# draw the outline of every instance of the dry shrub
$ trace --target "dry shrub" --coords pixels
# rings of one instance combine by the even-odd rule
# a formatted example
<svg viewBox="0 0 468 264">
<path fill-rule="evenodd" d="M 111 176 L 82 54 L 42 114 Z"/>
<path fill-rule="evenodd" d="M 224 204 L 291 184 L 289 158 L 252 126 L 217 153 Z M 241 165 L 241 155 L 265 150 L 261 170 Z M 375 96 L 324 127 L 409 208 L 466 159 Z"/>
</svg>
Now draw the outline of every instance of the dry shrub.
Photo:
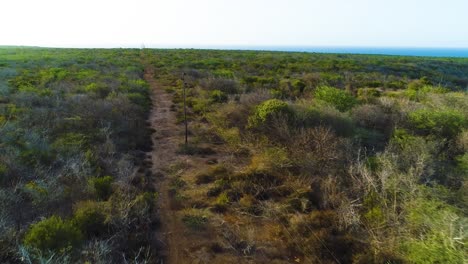
<svg viewBox="0 0 468 264">
<path fill-rule="evenodd" d="M 338 220 L 339 228 L 343 230 L 350 228 L 351 229 L 357 229 L 361 226 L 360 213 L 360 209 L 361 205 L 359 201 L 355 200 L 351 201 L 346 197 L 342 197 L 341 203 L 336 210 L 338 216 Z"/>
<path fill-rule="evenodd" d="M 219 90 L 227 94 L 235 94 L 239 92 L 239 85 L 235 80 L 222 78 L 210 78 L 201 81 L 200 84 L 203 88 L 210 90 Z"/>
<path fill-rule="evenodd" d="M 336 167 L 336 162 L 340 161 L 344 159 L 344 155 L 343 151 L 346 147 L 347 141 L 336 136 L 334 132 L 329 127 L 317 126 L 319 127 L 301 129 L 295 132 L 294 139 L 291 146 L 291 151 L 294 156 L 295 160 L 300 166 L 313 172 L 322 173 Z"/>
<path fill-rule="evenodd" d="M 112 244 L 109 240 L 92 240 L 87 243 L 82 251 L 82 257 L 85 261 L 85 263 L 92 263 L 101 264 L 108 263 L 111 258 L 112 252 L 115 251 Z"/>
<path fill-rule="evenodd" d="M 214 125 L 221 128 L 228 128 L 237 127 L 242 129 L 247 125 L 247 121 L 249 113 L 249 107 L 243 104 L 239 103 L 227 103 L 229 104 L 224 104 L 218 108 L 215 112 L 208 115 L 207 117 L 210 122 Z"/>
<path fill-rule="evenodd" d="M 260 215 L 262 212 L 261 208 L 257 199 L 256 199 L 251 195 L 244 195 L 239 201 L 240 209 L 250 214 L 256 215 Z"/>
<path fill-rule="evenodd" d="M 8 260 L 16 259 L 17 257 L 17 245 L 15 239 L 16 232 L 13 227 L 7 226 L 9 225 L 8 220 L 4 218 L 6 217 L 4 215 L 0 215 L 0 233 L 1 231 L 0 240 L 0 262 L 4 263 L 8 263 Z"/>
<path fill-rule="evenodd" d="M 382 108 L 376 105 L 365 104 L 357 107 L 353 109 L 351 113 L 352 117 L 357 123 L 359 125 L 366 128 L 371 129 L 376 129 L 382 131 L 392 131 L 390 129 L 393 125 L 393 121 L 390 115 L 384 112 Z"/>
<path fill-rule="evenodd" d="M 298 100 L 291 106 L 294 110 L 295 116 L 295 122 L 297 126 L 302 127 L 306 127 L 327 126 L 333 129 L 336 134 L 343 137 L 349 137 L 354 135 L 354 124 L 348 113 L 343 113 L 330 106 L 319 101 L 311 100 Z"/>
<path fill-rule="evenodd" d="M 269 123 L 265 126 L 264 131 L 273 141 L 281 143 L 284 145 L 289 145 L 292 140 L 294 139 L 293 134 L 293 129 L 291 125 L 295 119 L 291 115 L 285 114 L 278 114 L 272 116 Z"/>
<path fill-rule="evenodd" d="M 222 179 L 227 178 L 229 174 L 228 170 L 224 165 L 220 164 L 215 166 L 211 167 L 205 171 L 200 173 L 195 176 L 195 183 L 198 184 L 205 184 L 210 183 L 218 179 Z"/>
<path fill-rule="evenodd" d="M 132 189 L 128 186 L 119 185 L 109 199 L 108 203 L 109 209 L 109 217 L 107 217 L 106 222 L 114 228 L 119 229 L 123 232 L 127 231 L 131 228 L 136 229 L 145 228 L 152 222 L 156 220 L 155 210 L 156 198 L 156 193 L 148 192 L 139 193 L 136 189 Z"/>
<path fill-rule="evenodd" d="M 257 105 L 264 101 L 265 101 L 272 98 L 271 94 L 268 90 L 264 89 L 258 89 L 253 92 L 240 95 L 239 102 L 241 104 L 251 108 L 252 107 Z"/>
<path fill-rule="evenodd" d="M 314 72 L 310 73 L 308 73 L 303 76 L 302 78 L 305 83 L 306 83 L 307 87 L 314 88 L 315 88 L 321 84 L 323 82 L 320 76 L 320 73 Z"/>
<path fill-rule="evenodd" d="M 248 117 L 252 108 L 261 102 L 271 97 L 265 90 L 260 90 L 255 92 L 247 94 L 242 94 L 237 102 L 232 102 L 220 105 L 216 110 L 207 115 L 208 120 L 212 126 L 212 130 L 216 133 L 218 138 L 227 143 L 231 149 L 237 152 L 243 149 L 241 138 L 248 122 Z"/>
<path fill-rule="evenodd" d="M 284 148 L 274 147 L 267 147 L 256 153 L 252 156 L 251 164 L 249 165 L 249 169 L 253 171 L 275 171 L 287 168 L 291 166 L 292 164 L 288 156 L 288 154 Z"/>
<path fill-rule="evenodd" d="M 322 211 L 315 211 L 307 215 L 295 215 L 290 220 L 290 226 L 287 231 L 288 237 L 288 243 L 292 249 L 301 253 L 309 258 L 314 259 L 318 262 L 328 261 L 342 263 L 350 263 L 353 249 L 355 248 L 352 238 L 340 232 L 337 226 L 338 220 L 337 214 L 331 210 L 324 210 Z"/>
<path fill-rule="evenodd" d="M 227 248 L 234 249 L 238 254 L 243 255 L 250 255 L 254 253 L 256 249 L 254 238 L 251 234 L 252 233 L 249 229 L 245 230 L 237 225 L 233 226 L 227 225 L 222 225 L 221 232 L 224 239 L 224 244 L 225 242 Z"/>
<path fill-rule="evenodd" d="M 321 181 L 320 187 L 322 195 L 322 202 L 321 207 L 324 208 L 338 208 L 341 204 L 344 198 L 345 198 L 343 193 L 340 189 L 341 184 L 336 176 L 329 176 L 327 177 Z"/>
<path fill-rule="evenodd" d="M 267 171 L 247 171 L 237 177 L 243 181 L 239 185 L 242 192 L 253 196 L 257 199 L 262 200 L 266 200 L 277 194 L 277 188 L 284 183 L 284 178 L 280 175 L 274 174 Z"/>
</svg>

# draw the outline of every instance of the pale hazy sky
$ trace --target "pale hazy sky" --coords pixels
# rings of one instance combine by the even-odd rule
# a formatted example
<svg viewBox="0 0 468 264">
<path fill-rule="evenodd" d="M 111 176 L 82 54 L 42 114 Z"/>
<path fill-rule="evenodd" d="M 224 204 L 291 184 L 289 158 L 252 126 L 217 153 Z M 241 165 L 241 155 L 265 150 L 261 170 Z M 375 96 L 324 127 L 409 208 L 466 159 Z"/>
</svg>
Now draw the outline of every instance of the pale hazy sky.
<svg viewBox="0 0 468 264">
<path fill-rule="evenodd" d="M 81 47 L 138 47 L 143 43 L 147 46 L 186 46 L 184 47 L 234 45 L 265 46 L 369 46 L 460 47 L 468 48 L 468 0 L 268 0 L 78 0 L 0 0 L 0 45 L 19 45 Z"/>
</svg>

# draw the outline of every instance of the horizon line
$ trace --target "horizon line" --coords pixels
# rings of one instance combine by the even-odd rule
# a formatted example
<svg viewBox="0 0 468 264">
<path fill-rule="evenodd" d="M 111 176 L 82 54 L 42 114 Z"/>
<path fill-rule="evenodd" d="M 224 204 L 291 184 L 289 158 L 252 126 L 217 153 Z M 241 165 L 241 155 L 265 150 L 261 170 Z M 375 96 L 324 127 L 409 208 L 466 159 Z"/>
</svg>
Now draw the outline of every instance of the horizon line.
<svg viewBox="0 0 468 264">
<path fill-rule="evenodd" d="M 139 45 L 132 45 L 116 47 L 63 47 L 41 46 L 26 46 L 4 45 L 0 45 L 0 48 L 4 48 L 45 49 L 106 49 L 110 50 L 115 49 L 138 49 L 183 50 L 240 51 L 275 52 L 299 53 L 322 54 L 336 54 L 359 55 L 393 56 L 414 57 L 439 58 L 449 58 L 468 59 L 468 48 L 460 47 L 401 47 L 395 46 L 391 47 L 375 46 L 297 46 L 264 46 L 234 45 L 209 45 L 189 46 L 149 45 L 141 44 Z"/>
<path fill-rule="evenodd" d="M 20 47 L 43 48 L 75 48 L 79 49 L 83 48 L 96 49 L 130 48 L 145 48 L 178 49 L 217 48 L 291 48 L 350 48 L 389 49 L 453 49 L 468 50 L 468 46 L 413 46 L 409 45 L 405 46 L 404 45 L 400 46 L 368 45 L 299 45 L 277 44 L 257 44 L 253 45 L 245 44 L 150 44 L 152 43 L 147 44 L 143 42 L 138 44 L 124 44 L 120 45 L 116 44 L 86 44 L 74 45 L 76 44 L 68 45 L 34 45 L 0 44 L 0 47 Z"/>
</svg>

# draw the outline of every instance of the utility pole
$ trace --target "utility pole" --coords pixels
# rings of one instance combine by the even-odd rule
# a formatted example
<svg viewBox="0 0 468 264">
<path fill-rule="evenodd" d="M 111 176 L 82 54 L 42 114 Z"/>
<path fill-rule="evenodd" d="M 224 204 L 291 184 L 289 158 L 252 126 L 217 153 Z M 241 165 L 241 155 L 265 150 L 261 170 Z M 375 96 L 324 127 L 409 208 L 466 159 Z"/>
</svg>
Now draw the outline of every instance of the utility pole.
<svg viewBox="0 0 468 264">
<path fill-rule="evenodd" d="M 188 146 L 188 126 L 187 119 L 186 102 L 186 89 L 187 83 L 185 82 L 185 78 L 186 74 L 184 71 L 183 76 L 183 96 L 184 110 L 184 114 L 185 132 L 185 146 L 186 150 Z"/>
</svg>

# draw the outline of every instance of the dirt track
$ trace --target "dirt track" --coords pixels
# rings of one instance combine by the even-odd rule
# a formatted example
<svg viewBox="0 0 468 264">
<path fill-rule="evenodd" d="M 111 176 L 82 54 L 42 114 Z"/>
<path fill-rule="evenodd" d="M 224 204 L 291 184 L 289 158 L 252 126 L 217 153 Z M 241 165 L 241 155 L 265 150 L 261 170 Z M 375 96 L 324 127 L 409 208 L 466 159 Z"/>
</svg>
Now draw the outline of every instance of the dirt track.
<svg viewBox="0 0 468 264">
<path fill-rule="evenodd" d="M 183 248 L 183 238 L 182 229 L 179 225 L 179 221 L 177 221 L 175 213 L 170 207 L 170 201 L 169 190 L 170 180 L 166 172 L 168 164 L 173 163 L 178 157 L 176 153 L 178 142 L 177 136 L 180 134 L 182 128 L 175 124 L 176 117 L 174 112 L 170 111 L 172 103 L 172 96 L 168 93 L 158 84 L 154 78 L 154 73 L 152 67 L 146 66 L 144 77 L 149 84 L 151 89 L 151 96 L 153 107 L 150 114 L 149 121 L 155 132 L 152 136 L 153 148 L 150 154 L 153 162 L 152 171 L 155 178 L 155 182 L 159 195 L 158 199 L 159 217 L 161 220 L 161 226 L 158 232 L 153 236 L 163 245 L 163 249 L 160 253 L 162 256 L 160 263 L 187 263 L 183 258 L 179 249 Z"/>
<path fill-rule="evenodd" d="M 223 252 L 214 253 L 210 248 L 215 243 L 219 244 L 224 242 L 223 233 L 224 220 L 222 216 L 212 216 L 217 219 L 216 223 L 205 230 L 191 231 L 182 221 L 180 207 L 174 197 L 170 195 L 171 183 L 175 177 L 179 177 L 187 182 L 193 182 L 193 175 L 210 167 L 206 161 L 211 160 L 223 160 L 227 158 L 218 153 L 209 156 L 199 155 L 182 155 L 176 153 L 180 143 L 183 143 L 184 135 L 184 125 L 176 125 L 176 113 L 171 111 L 172 99 L 172 94 L 165 91 L 164 87 L 157 82 L 154 76 L 154 69 L 150 66 L 146 66 L 144 77 L 151 89 L 152 108 L 148 122 L 155 132 L 152 136 L 153 148 L 147 155 L 152 161 L 152 171 L 154 186 L 159 195 L 157 204 L 160 223 L 160 227 L 152 236 L 159 246 L 158 256 L 162 256 L 157 263 L 164 264 L 199 264 L 206 263 L 213 264 L 244 263 L 266 263 L 253 260 L 248 261 L 229 247 Z M 182 168 L 174 175 L 170 166 L 177 164 L 183 164 Z M 200 186 L 189 185 L 186 190 L 199 192 Z M 204 189 L 203 196 L 197 198 L 202 201 L 206 198 Z M 208 144 L 209 147 L 215 148 L 214 144 Z"/>
</svg>

